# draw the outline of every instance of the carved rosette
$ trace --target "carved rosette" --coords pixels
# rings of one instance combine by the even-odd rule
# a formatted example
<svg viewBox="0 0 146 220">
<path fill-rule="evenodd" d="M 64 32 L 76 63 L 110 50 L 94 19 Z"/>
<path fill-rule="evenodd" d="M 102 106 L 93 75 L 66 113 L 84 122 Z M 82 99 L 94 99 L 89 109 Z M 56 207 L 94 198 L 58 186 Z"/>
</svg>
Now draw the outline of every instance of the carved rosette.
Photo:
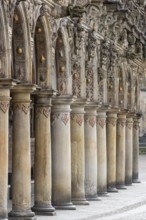
<svg viewBox="0 0 146 220">
<path fill-rule="evenodd" d="M 84 121 L 84 115 L 82 114 L 71 114 L 71 120 L 76 123 L 80 126 L 82 126 L 82 125 Z"/>
<path fill-rule="evenodd" d="M 4 113 L 6 113 L 8 111 L 9 107 L 9 102 L 7 101 L 1 101 L 0 104 L 0 110 Z"/>
<path fill-rule="evenodd" d="M 14 112 L 18 111 L 22 111 L 27 115 L 29 113 L 30 109 L 30 103 L 13 103 L 13 110 Z"/>
<path fill-rule="evenodd" d="M 50 114 L 50 107 L 37 107 L 36 110 L 36 117 L 40 116 L 38 115 L 43 115 L 47 118 L 49 118 Z"/>
<path fill-rule="evenodd" d="M 106 125 L 106 119 L 104 118 L 97 118 L 97 125 L 101 127 L 102 128 L 104 128 Z"/>
<path fill-rule="evenodd" d="M 96 122 L 96 116 L 87 116 L 86 114 L 85 119 L 85 123 L 88 124 L 93 128 L 95 126 Z"/>
<path fill-rule="evenodd" d="M 59 120 L 66 126 L 70 120 L 70 113 L 52 113 L 51 117 L 51 121 L 52 125 L 58 120 Z"/>
<path fill-rule="evenodd" d="M 113 125 L 111 126 L 115 127 L 117 123 L 117 119 L 115 118 L 107 118 L 107 125 Z"/>
</svg>

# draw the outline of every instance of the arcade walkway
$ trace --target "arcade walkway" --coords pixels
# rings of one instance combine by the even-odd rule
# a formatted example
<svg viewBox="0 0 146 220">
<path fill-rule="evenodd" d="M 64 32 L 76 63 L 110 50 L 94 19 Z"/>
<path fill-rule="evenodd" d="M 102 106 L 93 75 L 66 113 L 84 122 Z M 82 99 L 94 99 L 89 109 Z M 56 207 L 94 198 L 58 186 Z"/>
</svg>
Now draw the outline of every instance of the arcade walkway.
<svg viewBox="0 0 146 220">
<path fill-rule="evenodd" d="M 56 213 L 57 215 L 52 217 L 50 216 L 37 216 L 37 219 L 40 220 L 52 219 L 53 220 L 99 220 L 126 220 L 130 219 L 135 220 L 145 220 L 146 218 L 146 155 L 140 155 L 140 177 L 141 183 L 139 184 L 133 184 L 132 186 L 128 186 L 126 190 L 119 190 L 119 193 L 111 194 L 109 194 L 109 197 L 103 197 L 102 196 L 101 201 L 90 202 L 90 206 L 77 206 L 77 210 L 75 211 L 67 211 L 57 210 Z"/>
</svg>

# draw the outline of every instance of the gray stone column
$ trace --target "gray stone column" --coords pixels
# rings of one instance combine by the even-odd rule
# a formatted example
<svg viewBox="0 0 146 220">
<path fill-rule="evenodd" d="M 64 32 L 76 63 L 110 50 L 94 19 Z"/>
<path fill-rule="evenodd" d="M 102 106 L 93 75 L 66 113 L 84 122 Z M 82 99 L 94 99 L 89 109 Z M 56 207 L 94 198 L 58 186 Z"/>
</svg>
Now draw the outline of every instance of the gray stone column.
<svg viewBox="0 0 146 220">
<path fill-rule="evenodd" d="M 70 114 L 71 110 L 70 106 L 72 102 L 72 98 L 70 97 L 65 96 L 63 97 L 57 97 L 53 99 L 52 104 L 53 104 L 52 109 L 51 129 L 52 141 L 52 202 L 56 209 L 71 209 L 72 211 L 76 207 L 72 204 L 71 199 L 71 148 L 70 127 Z"/>
<path fill-rule="evenodd" d="M 35 220 L 35 214 L 31 210 L 31 168 L 30 145 L 30 95 L 34 88 L 30 85 L 17 85 L 12 91 L 13 117 L 13 143 L 12 166 L 12 210 L 9 214 L 9 219 L 16 220 Z"/>
<path fill-rule="evenodd" d="M 89 204 L 86 199 L 85 196 L 85 152 L 84 133 L 84 107 L 85 103 L 79 102 L 77 103 L 72 105 L 71 122 L 71 147 L 72 175 L 72 200 L 74 204 L 81 205 L 87 205 Z"/>
<path fill-rule="evenodd" d="M 106 111 L 102 111 L 98 110 L 97 113 L 97 169 L 98 167 L 97 171 L 98 175 L 97 180 L 97 184 L 98 194 L 103 196 L 107 194 L 107 155 L 106 138 Z"/>
<path fill-rule="evenodd" d="M 126 189 L 125 184 L 125 144 L 126 138 L 125 140 L 126 130 L 126 113 L 122 112 L 118 114 L 117 127 L 117 138 L 116 161 L 117 166 L 116 169 L 116 187 L 119 189 Z"/>
<path fill-rule="evenodd" d="M 99 200 L 98 196 L 97 195 L 97 138 L 96 119 L 96 115 L 97 115 L 96 111 L 97 107 L 95 106 L 90 105 L 85 108 L 86 113 L 85 116 L 85 195 L 88 200 Z"/>
<path fill-rule="evenodd" d="M 51 203 L 52 192 L 52 180 L 51 151 L 51 141 L 50 120 L 50 113 L 51 101 L 51 97 L 54 93 L 50 91 L 42 91 L 35 94 L 35 194 L 34 192 L 35 202 L 34 207 L 31 209 L 38 215 L 54 215 L 56 210 L 52 207 Z"/>
<path fill-rule="evenodd" d="M 8 121 L 9 115 L 9 110 L 10 92 L 10 88 L 6 87 L 4 87 L 6 86 L 1 84 L 4 82 L 0 82 L 0 219 L 4 219 L 3 220 L 7 219 L 7 198 L 8 180 L 8 137 L 9 125 L 8 127 L 9 119 Z"/>
<path fill-rule="evenodd" d="M 117 113 L 113 111 L 114 112 L 110 111 L 107 114 L 107 180 L 108 192 L 118 192 L 118 190 L 116 188 L 116 131 L 117 117 Z"/>
<path fill-rule="evenodd" d="M 127 114 L 126 129 L 126 150 L 125 167 L 125 184 L 127 185 L 131 185 L 132 183 L 132 179 L 133 163 L 133 118 L 132 114 Z"/>
<path fill-rule="evenodd" d="M 138 114 L 134 117 L 133 130 L 133 183 L 140 183 L 139 176 L 139 122 L 140 116 Z"/>
</svg>

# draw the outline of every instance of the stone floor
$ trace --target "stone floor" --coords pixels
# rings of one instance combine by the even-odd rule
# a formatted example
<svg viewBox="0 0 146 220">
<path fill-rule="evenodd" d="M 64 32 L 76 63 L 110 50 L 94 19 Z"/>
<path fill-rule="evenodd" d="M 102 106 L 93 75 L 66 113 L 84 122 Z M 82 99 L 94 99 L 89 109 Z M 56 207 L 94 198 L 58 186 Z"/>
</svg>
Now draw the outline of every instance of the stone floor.
<svg viewBox="0 0 146 220">
<path fill-rule="evenodd" d="M 75 211 L 65 211 L 57 210 L 56 212 L 56 216 L 51 217 L 39 216 L 36 218 L 39 220 L 53 219 L 54 220 L 109 220 L 146 220 L 146 155 L 141 155 L 140 158 L 140 177 L 141 183 L 139 184 L 133 184 L 132 186 L 128 186 L 126 190 L 121 190 L 117 193 L 113 194 L 109 194 L 109 197 L 103 197 L 102 196 L 101 201 L 92 202 L 91 201 L 89 206 L 77 206 L 77 210 Z"/>
</svg>

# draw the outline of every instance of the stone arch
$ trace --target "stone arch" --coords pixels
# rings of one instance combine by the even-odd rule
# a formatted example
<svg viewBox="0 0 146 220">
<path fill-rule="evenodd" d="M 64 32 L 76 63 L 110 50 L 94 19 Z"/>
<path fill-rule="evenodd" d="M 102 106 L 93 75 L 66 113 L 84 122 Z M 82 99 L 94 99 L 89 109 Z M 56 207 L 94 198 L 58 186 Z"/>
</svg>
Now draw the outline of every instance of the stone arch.
<svg viewBox="0 0 146 220">
<path fill-rule="evenodd" d="M 35 26 L 34 37 L 34 46 L 33 50 L 32 69 L 32 81 L 37 84 L 43 88 L 51 87 L 51 70 L 52 66 L 51 55 L 51 46 L 50 42 L 51 36 L 47 19 L 45 16 L 39 17 L 38 18 Z M 49 39 L 48 37 L 49 35 Z"/>
<path fill-rule="evenodd" d="M 9 63 L 9 53 L 8 48 L 9 44 L 8 41 L 9 43 L 8 27 L 8 23 L 6 21 L 6 12 L 3 6 L 3 1 L 0 1 L 0 78 L 9 78 L 11 74 L 11 69 L 8 67 L 10 66 Z"/>
<path fill-rule="evenodd" d="M 134 91 L 134 109 L 135 111 L 139 111 L 139 106 L 140 108 L 139 104 L 140 102 L 139 98 L 140 94 L 139 81 L 138 77 L 137 76 L 135 80 Z"/>
<path fill-rule="evenodd" d="M 128 70 L 127 73 L 127 78 L 126 82 L 127 90 L 126 88 L 127 92 L 127 109 L 130 110 L 132 109 L 132 104 L 133 104 L 132 100 L 133 96 L 133 84 L 132 80 L 133 82 L 132 74 L 130 66 L 127 70 Z"/>
<path fill-rule="evenodd" d="M 58 90 L 60 95 L 63 95 L 72 94 L 72 83 L 71 70 L 70 65 L 71 67 L 71 57 L 69 44 L 68 40 L 68 36 L 66 28 L 63 26 L 59 28 L 56 42 L 55 55 L 56 61 L 56 65 L 57 89 Z"/>
<path fill-rule="evenodd" d="M 30 56 L 29 37 L 29 32 L 27 24 L 26 16 L 22 4 L 20 4 L 15 6 L 13 18 L 12 40 L 12 76 L 13 78 L 18 80 L 21 82 L 30 82 L 31 80 Z"/>
</svg>

